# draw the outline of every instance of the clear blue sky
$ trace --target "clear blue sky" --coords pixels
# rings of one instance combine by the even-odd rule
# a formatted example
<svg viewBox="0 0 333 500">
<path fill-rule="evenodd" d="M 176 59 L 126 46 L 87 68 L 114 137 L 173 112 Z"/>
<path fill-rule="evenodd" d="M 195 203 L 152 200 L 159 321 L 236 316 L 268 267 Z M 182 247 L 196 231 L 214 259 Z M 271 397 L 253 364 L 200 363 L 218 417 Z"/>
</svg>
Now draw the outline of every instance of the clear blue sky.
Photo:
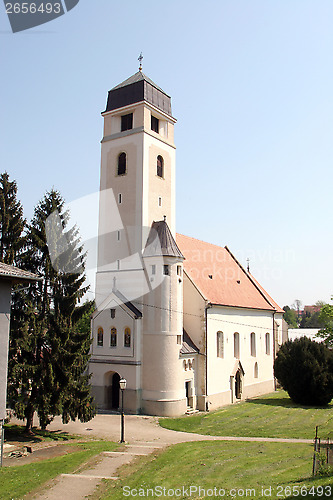
<svg viewBox="0 0 333 500">
<path fill-rule="evenodd" d="M 102 128 L 101 112 L 105 107 L 108 90 L 137 71 L 140 50 L 144 53 L 143 71 L 172 97 L 173 114 L 178 120 L 176 127 L 177 163 L 177 231 L 219 245 L 227 245 L 244 266 L 249 256 L 252 273 L 281 305 L 290 304 L 297 298 L 307 305 L 319 300 L 329 301 L 333 290 L 332 254 L 333 122 L 333 4 L 331 0 L 312 1 L 220 0 L 202 2 L 134 0 L 119 2 L 111 0 L 80 0 L 78 6 L 64 16 L 40 27 L 12 35 L 3 4 L 0 5 L 1 73 L 1 171 L 7 170 L 16 181 L 27 219 L 32 216 L 34 206 L 49 188 L 58 188 L 68 202 L 98 190 Z"/>
</svg>

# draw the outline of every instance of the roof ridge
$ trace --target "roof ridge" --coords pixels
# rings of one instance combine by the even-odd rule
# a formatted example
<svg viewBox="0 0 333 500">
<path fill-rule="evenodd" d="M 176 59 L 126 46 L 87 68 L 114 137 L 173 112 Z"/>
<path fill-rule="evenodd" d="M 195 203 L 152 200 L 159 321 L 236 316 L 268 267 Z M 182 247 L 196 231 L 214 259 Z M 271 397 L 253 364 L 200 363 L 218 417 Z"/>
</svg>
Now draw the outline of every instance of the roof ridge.
<svg viewBox="0 0 333 500">
<path fill-rule="evenodd" d="M 259 292 L 268 304 L 276 311 L 276 307 L 270 301 L 267 297 L 263 290 L 256 281 L 255 278 L 250 275 L 243 267 L 232 253 L 227 246 L 225 248 L 231 256 L 247 277 Z"/>
<path fill-rule="evenodd" d="M 227 248 L 226 246 L 216 245 L 218 244 L 208 242 L 197 238 L 191 237 L 193 236 L 188 236 L 181 233 L 176 233 L 176 238 L 177 236 L 177 235 L 197 241 L 204 243 L 207 245 L 209 245 L 220 248 Z"/>
</svg>

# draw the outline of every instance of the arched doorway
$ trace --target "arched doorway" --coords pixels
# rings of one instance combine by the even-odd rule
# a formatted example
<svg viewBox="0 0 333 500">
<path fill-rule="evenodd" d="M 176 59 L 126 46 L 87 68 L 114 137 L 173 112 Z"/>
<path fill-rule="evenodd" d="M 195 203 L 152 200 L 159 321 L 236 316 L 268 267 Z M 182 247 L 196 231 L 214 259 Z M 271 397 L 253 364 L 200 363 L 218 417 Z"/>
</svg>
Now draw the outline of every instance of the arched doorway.
<svg viewBox="0 0 333 500">
<path fill-rule="evenodd" d="M 242 391 L 242 375 L 240 370 L 237 370 L 235 378 L 235 395 L 236 399 L 241 399 Z"/>
<path fill-rule="evenodd" d="M 119 398 L 120 391 L 120 385 L 119 387 L 120 376 L 119 374 L 115 372 L 111 372 L 108 376 L 107 381 L 107 399 L 106 403 L 107 409 L 111 410 L 117 410 L 119 407 L 120 396 Z"/>
</svg>

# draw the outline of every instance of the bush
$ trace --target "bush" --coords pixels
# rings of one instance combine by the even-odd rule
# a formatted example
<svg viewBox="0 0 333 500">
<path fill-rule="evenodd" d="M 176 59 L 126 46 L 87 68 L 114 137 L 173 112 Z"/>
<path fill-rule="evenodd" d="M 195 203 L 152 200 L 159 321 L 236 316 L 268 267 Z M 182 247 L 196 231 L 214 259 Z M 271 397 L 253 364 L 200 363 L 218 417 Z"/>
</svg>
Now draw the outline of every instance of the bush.
<svg viewBox="0 0 333 500">
<path fill-rule="evenodd" d="M 288 393 L 291 399 L 296 403 L 309 406 L 323 406 L 328 404 L 333 398 L 333 352 L 324 345 L 311 340 L 305 337 L 293 341 L 289 341 L 283 344 L 278 352 L 274 365 L 274 373 L 280 384 Z"/>
</svg>

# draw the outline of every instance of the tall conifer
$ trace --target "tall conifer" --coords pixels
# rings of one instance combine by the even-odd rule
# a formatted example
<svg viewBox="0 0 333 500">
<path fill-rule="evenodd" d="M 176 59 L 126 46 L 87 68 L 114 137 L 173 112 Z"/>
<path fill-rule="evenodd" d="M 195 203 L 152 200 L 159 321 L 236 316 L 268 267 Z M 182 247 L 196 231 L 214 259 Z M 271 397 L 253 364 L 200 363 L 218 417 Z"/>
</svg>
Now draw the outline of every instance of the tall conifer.
<svg viewBox="0 0 333 500">
<path fill-rule="evenodd" d="M 83 421 L 89 421 L 95 412 L 89 384 L 89 377 L 85 374 L 90 352 L 90 332 L 80 333 L 76 328 L 76 324 L 91 305 L 89 302 L 79 307 L 79 302 L 89 287 L 84 286 L 85 276 L 84 269 L 85 257 L 76 227 L 68 228 L 69 214 L 64 208 L 64 201 L 58 191 L 50 190 L 36 207 L 28 230 L 25 257 L 26 266 L 43 277 L 43 282 L 30 284 L 26 303 L 22 303 L 23 311 L 15 326 L 15 331 L 12 337 L 13 359 L 10 372 L 11 378 L 11 395 L 16 415 L 27 420 L 26 431 L 31 431 L 34 411 L 37 412 L 41 427 L 45 428 L 55 415 L 62 415 L 63 421 L 67 422 L 78 417 Z"/>
<path fill-rule="evenodd" d="M 10 265 L 17 263 L 16 259 L 24 244 L 23 232 L 25 227 L 26 222 L 23 216 L 23 209 L 21 204 L 17 199 L 17 186 L 16 181 L 10 181 L 8 173 L 5 172 L 0 175 L 0 261 Z"/>
</svg>

